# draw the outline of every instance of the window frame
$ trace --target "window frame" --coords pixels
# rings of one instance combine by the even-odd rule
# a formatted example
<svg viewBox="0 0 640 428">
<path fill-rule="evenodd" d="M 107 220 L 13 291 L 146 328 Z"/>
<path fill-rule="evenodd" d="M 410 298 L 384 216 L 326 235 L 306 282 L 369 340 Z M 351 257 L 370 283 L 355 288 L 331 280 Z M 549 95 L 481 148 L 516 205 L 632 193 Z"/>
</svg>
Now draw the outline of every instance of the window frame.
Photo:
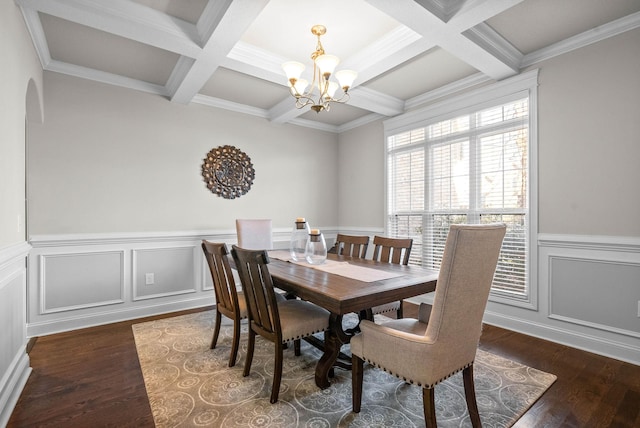
<svg viewBox="0 0 640 428">
<path fill-rule="evenodd" d="M 485 108 L 508 103 L 527 96 L 529 105 L 528 134 L 529 151 L 527 180 L 528 192 L 528 223 L 527 248 L 528 262 L 526 276 L 527 280 L 526 287 L 527 292 L 525 296 L 510 296 L 502 292 L 491 290 L 489 301 L 534 310 L 538 310 L 538 282 L 537 278 L 538 266 L 537 242 L 538 230 L 538 213 L 537 202 L 538 198 L 537 175 L 538 166 L 537 155 L 538 149 L 537 138 L 537 101 L 538 69 L 517 75 L 517 76 L 464 93 L 384 121 L 384 204 L 385 233 L 389 235 L 389 210 L 390 206 L 388 185 L 389 181 L 389 167 L 388 143 L 389 137 L 432 125 L 441 121 L 483 110 Z M 427 213 L 425 208 L 422 212 Z"/>
</svg>

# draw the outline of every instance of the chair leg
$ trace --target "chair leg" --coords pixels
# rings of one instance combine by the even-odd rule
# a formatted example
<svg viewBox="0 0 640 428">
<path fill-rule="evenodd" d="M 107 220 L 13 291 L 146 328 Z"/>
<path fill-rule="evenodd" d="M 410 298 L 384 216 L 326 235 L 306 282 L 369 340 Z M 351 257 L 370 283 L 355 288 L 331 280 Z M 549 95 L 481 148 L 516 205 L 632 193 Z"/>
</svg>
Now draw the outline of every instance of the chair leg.
<svg viewBox="0 0 640 428">
<path fill-rule="evenodd" d="M 473 428 L 477 428 L 481 427 L 481 423 L 478 409 L 476 397 L 474 384 L 473 369 L 473 365 L 471 365 L 463 370 L 463 378 L 465 393 L 465 397 Z"/>
<path fill-rule="evenodd" d="M 244 370 L 242 375 L 245 377 L 249 375 L 254 351 L 256 333 L 249 327 L 249 333 L 247 351 Z"/>
<path fill-rule="evenodd" d="M 272 388 L 271 396 L 270 401 L 273 404 L 278 401 L 279 392 L 281 381 L 283 366 L 283 348 L 282 343 L 278 343 L 280 344 L 275 344 L 275 353 L 274 372 Z"/>
<path fill-rule="evenodd" d="M 301 354 L 301 341 L 300 339 L 296 339 L 295 341 L 294 339 L 294 355 L 296 356 L 300 356 Z"/>
<path fill-rule="evenodd" d="M 397 319 L 402 319 L 403 317 L 403 304 L 404 306 L 403 300 L 400 300 L 400 305 L 398 309 L 397 310 Z"/>
<path fill-rule="evenodd" d="M 219 335 L 221 323 L 221 316 L 220 312 L 216 311 L 215 323 L 214 332 L 211 344 L 210 349 L 214 349 L 217 343 L 217 342 Z"/>
<path fill-rule="evenodd" d="M 424 410 L 425 424 L 427 428 L 437 428 L 435 406 L 435 389 L 433 388 L 427 389 L 423 387 L 423 404 Z"/>
<path fill-rule="evenodd" d="M 361 409 L 362 394 L 363 384 L 363 365 L 364 361 L 355 355 L 352 355 L 352 411 L 355 413 L 359 413 Z"/>
<path fill-rule="evenodd" d="M 239 345 L 240 337 L 240 319 L 234 320 L 234 325 L 233 336 L 232 347 L 229 362 L 229 367 L 233 367 L 236 362 Z"/>
</svg>

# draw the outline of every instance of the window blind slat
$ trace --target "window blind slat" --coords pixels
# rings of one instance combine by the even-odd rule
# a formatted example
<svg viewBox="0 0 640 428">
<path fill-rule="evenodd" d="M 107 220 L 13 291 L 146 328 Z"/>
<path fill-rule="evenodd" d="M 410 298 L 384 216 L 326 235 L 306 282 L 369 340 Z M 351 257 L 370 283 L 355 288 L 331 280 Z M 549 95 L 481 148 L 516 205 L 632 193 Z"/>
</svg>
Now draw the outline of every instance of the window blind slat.
<svg viewBox="0 0 640 428">
<path fill-rule="evenodd" d="M 508 225 L 494 279 L 492 290 L 521 298 L 527 296 L 528 247 L 527 234 L 529 212 L 528 201 L 528 98 L 457 116 L 420 128 L 389 137 L 387 141 L 388 212 L 387 231 L 393 237 L 412 237 L 415 241 L 409 262 L 439 269 L 450 224 L 503 222 Z"/>
</svg>

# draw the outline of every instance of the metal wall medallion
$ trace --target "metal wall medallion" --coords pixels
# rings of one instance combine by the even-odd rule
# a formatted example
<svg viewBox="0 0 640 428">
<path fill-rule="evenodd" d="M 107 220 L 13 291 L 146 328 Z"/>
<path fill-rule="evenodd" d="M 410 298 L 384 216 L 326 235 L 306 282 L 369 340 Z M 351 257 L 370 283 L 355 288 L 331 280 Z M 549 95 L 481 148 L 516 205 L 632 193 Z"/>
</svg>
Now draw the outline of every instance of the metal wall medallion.
<svg viewBox="0 0 640 428">
<path fill-rule="evenodd" d="M 226 145 L 212 149 L 204 160 L 202 167 L 202 174 L 208 188 L 214 193 L 226 199 L 236 199 L 249 191 L 253 183 L 255 176 L 255 172 L 251 160 L 248 155 L 236 147 Z"/>
</svg>

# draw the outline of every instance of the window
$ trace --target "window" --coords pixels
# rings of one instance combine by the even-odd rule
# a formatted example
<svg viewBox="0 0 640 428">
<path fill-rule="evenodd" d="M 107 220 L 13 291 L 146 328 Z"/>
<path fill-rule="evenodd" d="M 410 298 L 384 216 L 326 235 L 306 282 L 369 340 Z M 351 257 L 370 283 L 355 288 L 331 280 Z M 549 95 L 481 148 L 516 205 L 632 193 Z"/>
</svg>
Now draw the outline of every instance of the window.
<svg viewBox="0 0 640 428">
<path fill-rule="evenodd" d="M 492 288 L 492 296 L 512 300 L 530 301 L 530 290 L 532 218 L 531 199 L 531 136 L 530 91 L 521 91 L 491 100 L 492 91 L 485 91 L 488 99 L 472 108 L 458 108 L 434 118 L 423 117 L 419 126 L 396 132 L 387 132 L 386 162 L 387 178 L 387 232 L 389 236 L 412 237 L 414 241 L 410 263 L 439 269 L 446 239 L 450 225 L 460 223 L 478 224 L 500 222 L 508 224 Z"/>
</svg>

